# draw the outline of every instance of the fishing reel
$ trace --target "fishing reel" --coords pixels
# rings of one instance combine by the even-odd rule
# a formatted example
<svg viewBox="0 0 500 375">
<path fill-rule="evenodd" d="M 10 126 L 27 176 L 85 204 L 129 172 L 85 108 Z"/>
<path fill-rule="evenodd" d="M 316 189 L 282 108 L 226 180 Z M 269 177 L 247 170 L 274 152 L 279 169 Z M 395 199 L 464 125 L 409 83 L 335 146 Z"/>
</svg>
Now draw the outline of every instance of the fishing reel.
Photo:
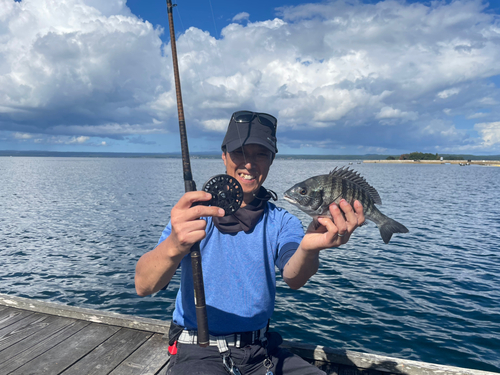
<svg viewBox="0 0 500 375">
<path fill-rule="evenodd" d="M 226 174 L 221 174 L 212 177 L 204 184 L 202 190 L 211 194 L 213 199 L 203 202 L 198 203 L 209 206 L 217 206 L 225 210 L 225 216 L 231 215 L 239 209 L 243 201 L 243 190 L 239 182 L 233 177 Z"/>
</svg>

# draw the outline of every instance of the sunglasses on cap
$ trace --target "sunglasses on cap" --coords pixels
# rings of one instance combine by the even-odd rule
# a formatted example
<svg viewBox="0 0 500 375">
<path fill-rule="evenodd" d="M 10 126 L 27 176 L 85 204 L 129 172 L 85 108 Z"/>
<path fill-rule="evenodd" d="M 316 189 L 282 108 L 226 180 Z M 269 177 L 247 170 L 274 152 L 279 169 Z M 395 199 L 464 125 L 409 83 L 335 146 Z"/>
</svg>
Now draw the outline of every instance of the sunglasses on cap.
<svg viewBox="0 0 500 375">
<path fill-rule="evenodd" d="M 238 111 L 232 114 L 233 120 L 237 123 L 249 123 L 256 117 L 261 124 L 270 127 L 273 131 L 272 135 L 275 136 L 277 123 L 277 119 L 273 116 L 265 113 L 260 113 L 248 111 Z"/>
</svg>

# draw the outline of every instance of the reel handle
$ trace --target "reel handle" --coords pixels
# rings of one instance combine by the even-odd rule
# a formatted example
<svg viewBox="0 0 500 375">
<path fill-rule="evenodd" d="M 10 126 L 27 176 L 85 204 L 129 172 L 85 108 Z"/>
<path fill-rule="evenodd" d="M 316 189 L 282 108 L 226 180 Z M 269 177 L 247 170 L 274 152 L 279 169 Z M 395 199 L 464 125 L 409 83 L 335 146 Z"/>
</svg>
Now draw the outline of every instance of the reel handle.
<svg viewBox="0 0 500 375">
<path fill-rule="evenodd" d="M 193 203 L 193 206 L 197 205 L 214 206 L 222 208 L 225 212 L 225 216 L 231 215 L 238 210 L 243 202 L 243 191 L 241 186 L 235 178 L 226 174 L 221 174 L 212 177 L 204 184 L 202 190 L 211 194 L 213 198 L 208 201 L 201 201 Z"/>
</svg>

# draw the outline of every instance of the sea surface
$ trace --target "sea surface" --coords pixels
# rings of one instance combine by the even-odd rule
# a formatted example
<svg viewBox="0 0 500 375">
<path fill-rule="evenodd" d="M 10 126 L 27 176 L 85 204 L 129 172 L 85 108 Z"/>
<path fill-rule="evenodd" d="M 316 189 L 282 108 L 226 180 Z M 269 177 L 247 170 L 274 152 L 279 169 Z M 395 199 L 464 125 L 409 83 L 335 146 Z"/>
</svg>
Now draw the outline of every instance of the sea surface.
<svg viewBox="0 0 500 375">
<path fill-rule="evenodd" d="M 366 164 L 354 162 L 351 166 L 378 190 L 383 202 L 379 207 L 382 212 L 407 226 L 411 233 L 392 236 L 391 244 L 384 244 L 375 225 L 370 222 L 357 230 L 346 246 L 322 251 L 319 272 L 299 291 L 290 290 L 279 276 L 276 307 L 271 326 L 289 340 L 455 366 L 500 372 L 500 168 L 479 166 Z M 145 298 L 137 297 L 134 287 L 134 271 L 136 262 L 142 254 L 154 248 L 162 231 L 168 222 L 171 208 L 184 192 L 181 159 L 0 157 L 0 293 L 159 319 L 171 319 L 178 282 L 178 274 L 167 290 Z M 275 191 L 280 197 L 287 188 L 304 179 L 350 163 L 341 161 L 277 159 L 264 186 Z M 193 174 L 199 188 L 213 175 L 224 173 L 223 161 L 214 159 L 192 159 Z M 276 203 L 299 217 L 306 227 L 311 218 L 280 198 Z"/>
</svg>

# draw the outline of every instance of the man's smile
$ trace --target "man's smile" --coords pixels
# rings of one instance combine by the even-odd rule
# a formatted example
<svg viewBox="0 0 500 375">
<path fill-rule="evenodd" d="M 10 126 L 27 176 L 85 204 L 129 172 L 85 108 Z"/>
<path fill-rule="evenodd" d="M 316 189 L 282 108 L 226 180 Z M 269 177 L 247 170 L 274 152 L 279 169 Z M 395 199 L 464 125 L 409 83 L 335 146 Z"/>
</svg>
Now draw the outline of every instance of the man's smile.
<svg viewBox="0 0 500 375">
<path fill-rule="evenodd" d="M 248 174 L 243 172 L 239 172 L 238 174 L 242 179 L 247 180 L 252 180 L 256 178 L 256 176 L 251 174 Z"/>
</svg>

